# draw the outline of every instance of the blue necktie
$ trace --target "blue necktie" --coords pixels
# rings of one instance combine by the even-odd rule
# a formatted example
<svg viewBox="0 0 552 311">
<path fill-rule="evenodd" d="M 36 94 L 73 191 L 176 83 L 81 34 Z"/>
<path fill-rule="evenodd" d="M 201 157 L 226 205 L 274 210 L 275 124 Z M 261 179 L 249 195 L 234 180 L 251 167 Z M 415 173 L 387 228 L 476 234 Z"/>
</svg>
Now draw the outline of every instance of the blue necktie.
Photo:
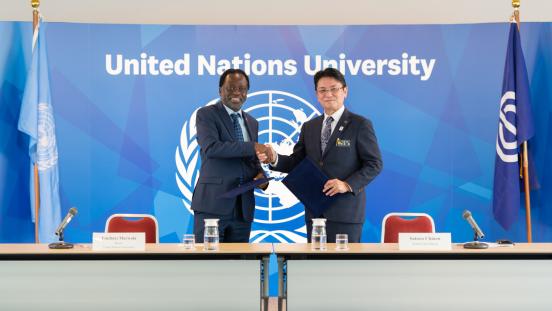
<svg viewBox="0 0 552 311">
<path fill-rule="evenodd" d="M 243 142 L 244 140 L 242 129 L 239 122 L 239 118 L 241 118 L 241 115 L 238 113 L 232 113 L 231 116 L 233 123 L 234 129 L 234 133 L 237 141 L 239 141 Z"/>
<path fill-rule="evenodd" d="M 321 150 L 323 154 L 325 150 L 329 141 L 331 134 L 331 125 L 333 121 L 333 117 L 330 116 L 325 120 L 321 135 Z"/>
<path fill-rule="evenodd" d="M 239 118 L 242 116 L 238 113 L 233 113 L 229 115 L 232 117 L 230 118 L 232 118 L 235 136 L 237 141 L 243 142 L 244 140 L 242 129 L 239 122 Z M 244 179 L 243 176 L 243 170 L 242 172 L 242 176 L 239 177 L 239 182 L 240 186 L 242 184 Z"/>
</svg>

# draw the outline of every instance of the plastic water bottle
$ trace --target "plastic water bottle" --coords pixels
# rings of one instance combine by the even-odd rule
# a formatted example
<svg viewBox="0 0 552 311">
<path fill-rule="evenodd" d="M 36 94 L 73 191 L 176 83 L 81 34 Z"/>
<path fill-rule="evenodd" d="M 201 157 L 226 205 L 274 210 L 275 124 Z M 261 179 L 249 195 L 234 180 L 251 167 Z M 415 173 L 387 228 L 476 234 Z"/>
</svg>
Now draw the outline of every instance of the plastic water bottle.
<svg viewBox="0 0 552 311">
<path fill-rule="evenodd" d="M 204 250 L 209 251 L 215 251 L 219 249 L 219 236 L 218 223 L 219 219 L 204 219 L 205 224 L 204 231 Z"/>
<path fill-rule="evenodd" d="M 327 250 L 327 240 L 326 229 L 325 225 L 326 219 L 322 218 L 316 218 L 312 219 L 313 222 L 311 236 L 311 250 Z"/>
</svg>

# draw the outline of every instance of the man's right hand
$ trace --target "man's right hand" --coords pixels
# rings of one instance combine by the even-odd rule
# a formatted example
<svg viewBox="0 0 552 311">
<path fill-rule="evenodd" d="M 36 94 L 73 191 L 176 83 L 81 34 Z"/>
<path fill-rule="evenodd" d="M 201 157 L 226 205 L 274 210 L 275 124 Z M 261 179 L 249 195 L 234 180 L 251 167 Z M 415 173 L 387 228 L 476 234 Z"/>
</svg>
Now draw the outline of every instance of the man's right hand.
<svg viewBox="0 0 552 311">
<path fill-rule="evenodd" d="M 269 163 L 273 163 L 275 161 L 274 156 L 275 153 L 273 149 L 269 145 L 265 145 L 257 143 L 256 142 L 255 147 L 256 154 L 259 160 L 260 161 L 265 164 Z"/>
</svg>

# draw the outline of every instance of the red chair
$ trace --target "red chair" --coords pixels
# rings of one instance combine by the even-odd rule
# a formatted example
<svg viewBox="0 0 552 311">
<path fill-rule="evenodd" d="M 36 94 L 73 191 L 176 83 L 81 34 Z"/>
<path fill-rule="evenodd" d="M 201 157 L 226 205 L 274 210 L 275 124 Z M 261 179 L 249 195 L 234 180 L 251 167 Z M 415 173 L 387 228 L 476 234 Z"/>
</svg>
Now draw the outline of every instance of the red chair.
<svg viewBox="0 0 552 311">
<path fill-rule="evenodd" d="M 158 222 L 154 216 L 146 214 L 113 214 L 107 220 L 105 228 L 105 232 L 144 232 L 146 243 L 159 243 Z"/>
<path fill-rule="evenodd" d="M 431 216 L 425 213 L 389 213 L 384 218 L 382 222 L 381 243 L 398 243 L 399 233 L 435 233 L 435 227 L 434 222 Z"/>
</svg>

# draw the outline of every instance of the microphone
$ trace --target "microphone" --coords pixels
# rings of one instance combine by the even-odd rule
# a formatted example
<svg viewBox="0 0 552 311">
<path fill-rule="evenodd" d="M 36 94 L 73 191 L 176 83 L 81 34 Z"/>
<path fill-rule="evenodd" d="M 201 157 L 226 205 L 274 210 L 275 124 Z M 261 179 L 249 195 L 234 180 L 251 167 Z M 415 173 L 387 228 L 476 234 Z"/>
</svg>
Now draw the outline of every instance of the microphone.
<svg viewBox="0 0 552 311">
<path fill-rule="evenodd" d="M 60 223 L 55 232 L 55 236 L 56 235 L 60 236 L 60 233 L 61 235 L 68 224 L 77 213 L 78 212 L 76 208 L 74 207 L 72 207 L 68 212 L 67 214 L 61 223 Z"/>
<path fill-rule="evenodd" d="M 73 243 L 68 243 L 64 242 L 63 234 L 64 230 L 68 224 L 77 213 L 78 212 L 76 208 L 72 207 L 57 228 L 55 232 L 55 235 L 59 236 L 59 242 L 51 243 L 48 245 L 50 249 L 69 249 L 74 247 Z"/>
<path fill-rule="evenodd" d="M 484 234 L 481 230 L 476 222 L 472 216 L 471 212 L 468 210 L 464 210 L 462 217 L 468 222 L 474 231 L 475 234 L 477 238 L 481 239 L 484 238 Z"/>
<path fill-rule="evenodd" d="M 474 232 L 474 240 L 473 242 L 469 242 L 464 244 L 464 248 L 473 249 L 483 249 L 488 248 L 488 244 L 484 243 L 481 243 L 477 240 L 484 238 L 484 234 L 472 216 L 472 213 L 468 210 L 464 210 L 464 211 L 462 215 L 465 220 L 469 223 Z"/>
</svg>

